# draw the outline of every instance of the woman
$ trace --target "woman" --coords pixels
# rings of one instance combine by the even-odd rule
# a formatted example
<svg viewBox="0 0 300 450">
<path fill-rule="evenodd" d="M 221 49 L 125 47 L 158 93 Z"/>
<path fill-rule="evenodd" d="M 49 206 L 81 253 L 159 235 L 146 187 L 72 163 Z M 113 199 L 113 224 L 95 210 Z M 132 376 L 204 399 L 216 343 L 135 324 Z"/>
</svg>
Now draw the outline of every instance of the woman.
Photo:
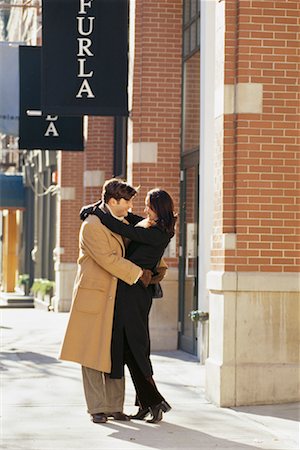
<svg viewBox="0 0 300 450">
<path fill-rule="evenodd" d="M 150 357 L 150 345 L 148 321 L 148 317 L 152 302 L 152 294 L 151 285 L 147 288 L 140 282 L 130 286 L 119 279 L 116 297 L 111 351 L 112 361 L 111 378 L 121 378 L 124 374 L 124 363 L 128 366 L 135 387 L 140 408 L 137 414 L 131 418 L 142 420 L 151 412 L 152 418 L 147 422 L 154 423 L 162 420 L 163 413 L 172 409 L 159 392 L 152 377 L 153 373 Z M 166 191 L 159 189 L 152 189 L 146 196 L 145 204 L 146 220 L 131 213 L 126 217 L 130 224 L 124 223 L 115 218 L 102 206 L 94 208 L 93 213 L 97 215 L 105 226 L 126 238 L 131 239 L 126 251 L 126 258 L 130 260 L 144 269 L 150 269 L 155 274 L 157 265 L 163 255 L 164 251 L 174 234 L 176 218 L 174 214 L 173 200 Z"/>
</svg>

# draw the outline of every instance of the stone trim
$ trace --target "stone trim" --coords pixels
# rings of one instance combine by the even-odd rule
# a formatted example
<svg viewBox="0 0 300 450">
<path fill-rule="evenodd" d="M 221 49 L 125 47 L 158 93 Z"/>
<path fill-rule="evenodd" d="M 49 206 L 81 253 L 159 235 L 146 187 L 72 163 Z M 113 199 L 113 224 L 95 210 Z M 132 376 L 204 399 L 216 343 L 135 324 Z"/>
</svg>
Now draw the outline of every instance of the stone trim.
<svg viewBox="0 0 300 450">
<path fill-rule="evenodd" d="M 157 163 L 158 145 L 156 142 L 139 142 L 137 143 L 133 143 L 132 146 L 132 162 L 140 164 L 141 163 Z"/>
<path fill-rule="evenodd" d="M 105 181 L 105 172 L 100 170 L 85 170 L 83 174 L 84 179 L 83 183 L 84 187 L 98 187 L 103 186 L 103 185 Z"/>
<path fill-rule="evenodd" d="M 224 114 L 232 114 L 236 113 L 251 114 L 262 114 L 263 98 L 263 83 L 239 83 L 235 85 L 228 84 L 224 86 Z"/>
<path fill-rule="evenodd" d="M 299 273 L 279 273 L 257 272 L 233 272 L 211 271 L 207 275 L 207 288 L 211 291 L 227 291 L 272 292 L 300 292 L 300 278 Z"/>
</svg>

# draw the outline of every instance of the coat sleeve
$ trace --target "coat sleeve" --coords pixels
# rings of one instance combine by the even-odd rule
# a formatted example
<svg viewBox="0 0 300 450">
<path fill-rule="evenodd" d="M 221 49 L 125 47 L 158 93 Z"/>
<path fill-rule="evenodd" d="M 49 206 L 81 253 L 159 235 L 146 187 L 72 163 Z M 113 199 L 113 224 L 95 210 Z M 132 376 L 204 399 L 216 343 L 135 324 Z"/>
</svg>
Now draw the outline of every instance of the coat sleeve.
<svg viewBox="0 0 300 450">
<path fill-rule="evenodd" d="M 144 219 L 144 217 L 134 214 L 129 212 L 127 216 L 124 218 L 130 223 L 128 224 L 135 225 L 137 224 Z"/>
<path fill-rule="evenodd" d="M 128 284 L 131 285 L 135 283 L 141 274 L 141 268 L 135 264 L 118 255 L 117 252 L 112 249 L 109 239 L 113 239 L 112 237 L 107 235 L 103 229 L 99 225 L 85 221 L 82 225 L 80 235 L 80 244 L 81 246 L 97 264 L 112 275 L 122 280 Z"/>
<path fill-rule="evenodd" d="M 133 241 L 155 246 L 159 246 L 163 243 L 167 243 L 169 239 L 168 235 L 162 231 L 157 227 L 151 227 L 147 228 L 139 227 L 135 227 L 130 224 L 126 224 L 116 219 L 110 214 L 104 212 L 98 209 L 96 214 L 100 219 L 102 223 L 112 231 Z"/>
</svg>

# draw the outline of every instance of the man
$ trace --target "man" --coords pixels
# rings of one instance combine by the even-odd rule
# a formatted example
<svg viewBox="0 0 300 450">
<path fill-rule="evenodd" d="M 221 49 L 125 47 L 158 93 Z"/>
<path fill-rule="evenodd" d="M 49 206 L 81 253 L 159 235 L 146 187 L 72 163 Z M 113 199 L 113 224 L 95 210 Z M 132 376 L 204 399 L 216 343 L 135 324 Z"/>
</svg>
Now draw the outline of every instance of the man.
<svg viewBox="0 0 300 450">
<path fill-rule="evenodd" d="M 147 286 L 150 281 L 152 273 L 148 270 L 143 271 L 140 267 L 125 259 L 125 248 L 122 237 L 106 228 L 95 215 L 89 215 L 82 224 L 79 236 L 79 247 L 78 270 L 74 286 L 72 308 L 60 356 L 61 359 L 81 363 L 84 389 L 88 410 L 94 423 L 105 423 L 108 417 L 112 417 L 116 420 L 129 420 L 128 416 L 123 413 L 124 395 L 124 379 L 110 379 L 109 374 L 111 370 L 111 357 L 110 353 L 115 299 L 118 278 L 131 285 L 140 280 Z M 137 191 L 126 183 L 116 179 L 110 179 L 103 185 L 102 200 L 108 207 L 113 215 L 121 220 L 128 214 L 128 210 L 132 207 L 132 200 Z"/>
</svg>

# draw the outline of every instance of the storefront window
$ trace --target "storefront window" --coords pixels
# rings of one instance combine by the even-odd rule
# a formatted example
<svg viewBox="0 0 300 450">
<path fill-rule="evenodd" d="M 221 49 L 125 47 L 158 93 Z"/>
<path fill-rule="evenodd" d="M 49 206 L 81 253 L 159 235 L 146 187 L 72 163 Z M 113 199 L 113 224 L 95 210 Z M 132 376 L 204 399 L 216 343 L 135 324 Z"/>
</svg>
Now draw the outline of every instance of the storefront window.
<svg viewBox="0 0 300 450">
<path fill-rule="evenodd" d="M 183 135 L 182 149 L 183 153 L 195 150 L 199 147 L 200 110 L 200 0 L 184 0 L 184 22 L 183 35 L 184 39 L 183 56 Z"/>
<path fill-rule="evenodd" d="M 197 338 L 195 328 L 189 316 L 190 312 L 198 306 L 198 246 L 199 186 L 199 153 L 200 131 L 200 0 L 184 0 L 183 53 L 183 61 L 182 136 L 181 179 L 180 222 L 180 237 L 179 288 L 180 303 L 179 308 L 179 349 L 195 354 L 197 353 Z"/>
</svg>

